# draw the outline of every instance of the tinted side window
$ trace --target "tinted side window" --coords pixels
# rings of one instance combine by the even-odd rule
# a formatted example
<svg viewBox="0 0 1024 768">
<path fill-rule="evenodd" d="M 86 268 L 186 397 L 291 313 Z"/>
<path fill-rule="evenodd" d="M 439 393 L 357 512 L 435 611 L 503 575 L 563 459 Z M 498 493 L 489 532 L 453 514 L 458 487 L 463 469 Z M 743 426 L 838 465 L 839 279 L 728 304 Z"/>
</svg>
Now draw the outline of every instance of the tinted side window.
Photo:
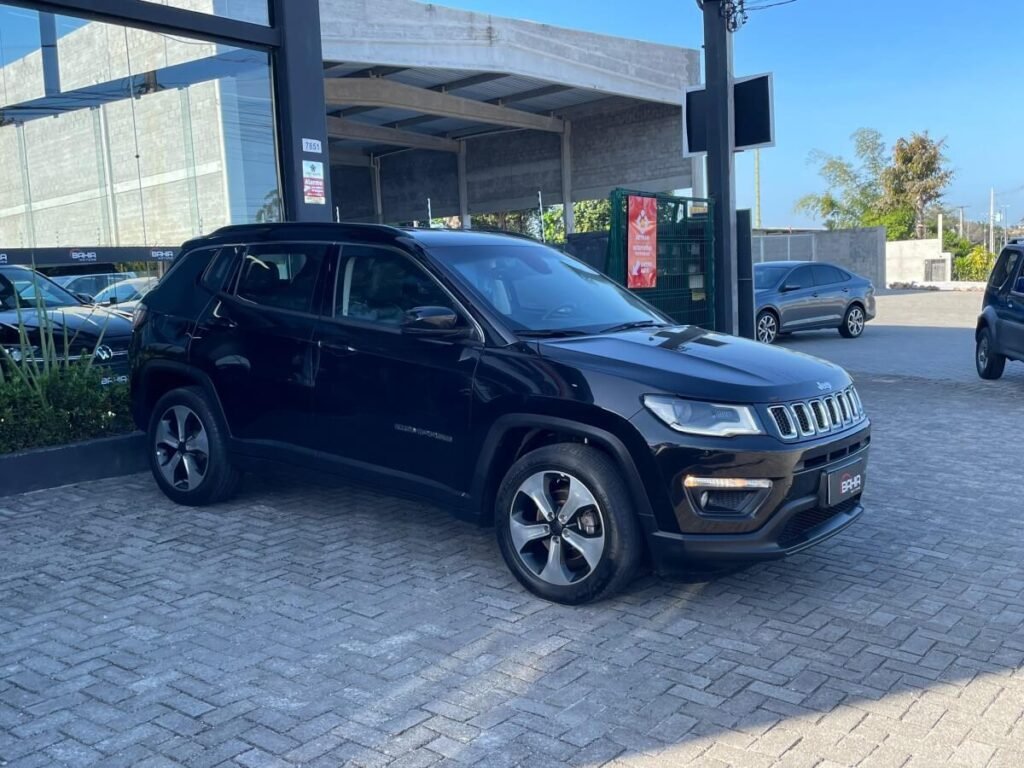
<svg viewBox="0 0 1024 768">
<path fill-rule="evenodd" d="M 151 310 L 191 318 L 200 312 L 209 299 L 209 294 L 197 290 L 200 277 L 210 262 L 217 249 L 213 248 L 202 248 L 179 254 L 165 275 L 161 278 L 157 287 L 146 296 L 145 303 Z"/>
<path fill-rule="evenodd" d="M 397 252 L 386 249 L 366 246 L 345 246 L 342 251 L 335 298 L 335 316 L 392 326 L 400 325 L 406 312 L 417 307 L 438 306 L 455 309 L 452 300 L 432 278 L 410 260 Z"/>
<path fill-rule="evenodd" d="M 833 284 L 843 281 L 842 273 L 836 268 L 828 265 L 813 265 L 812 270 L 815 285 L 821 286 Z"/>
<path fill-rule="evenodd" d="M 999 289 L 1005 286 L 1010 277 L 1015 274 L 1020 256 L 1018 251 L 1009 249 L 1005 249 L 1001 254 L 997 261 L 990 278 L 990 286 Z"/>
<path fill-rule="evenodd" d="M 237 257 L 240 251 L 240 247 L 226 247 L 221 249 L 213 259 L 202 279 L 203 286 L 215 294 L 224 288 L 227 279 L 237 262 Z"/>
<path fill-rule="evenodd" d="M 329 246 L 325 244 L 291 244 L 273 243 L 248 247 L 242 264 L 236 292 L 239 297 L 264 306 L 300 312 L 310 312 L 318 277 Z"/>
<path fill-rule="evenodd" d="M 812 272 L 810 267 L 802 267 L 795 270 L 785 279 L 784 284 L 790 286 L 795 286 L 802 289 L 809 288 L 813 286 Z"/>
</svg>

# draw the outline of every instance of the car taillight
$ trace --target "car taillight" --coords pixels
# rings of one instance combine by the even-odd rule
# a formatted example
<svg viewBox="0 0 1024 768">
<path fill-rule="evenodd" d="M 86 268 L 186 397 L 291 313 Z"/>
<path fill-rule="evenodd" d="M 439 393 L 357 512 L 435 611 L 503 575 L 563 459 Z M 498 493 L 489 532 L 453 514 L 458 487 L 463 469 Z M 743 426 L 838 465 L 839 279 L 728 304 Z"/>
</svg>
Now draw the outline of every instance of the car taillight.
<svg viewBox="0 0 1024 768">
<path fill-rule="evenodd" d="M 143 322 L 147 313 L 147 309 L 145 305 L 140 303 L 136 307 L 133 312 L 132 319 L 132 326 L 133 330 L 138 328 Z"/>
</svg>

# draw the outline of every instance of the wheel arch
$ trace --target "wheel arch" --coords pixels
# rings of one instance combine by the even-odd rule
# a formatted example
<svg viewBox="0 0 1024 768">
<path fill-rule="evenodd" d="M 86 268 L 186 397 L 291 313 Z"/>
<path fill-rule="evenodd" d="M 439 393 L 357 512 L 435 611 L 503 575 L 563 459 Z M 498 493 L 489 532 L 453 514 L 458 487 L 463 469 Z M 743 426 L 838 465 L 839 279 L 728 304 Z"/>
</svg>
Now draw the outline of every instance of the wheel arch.
<svg viewBox="0 0 1024 768">
<path fill-rule="evenodd" d="M 636 506 L 635 512 L 641 518 L 656 518 L 660 528 L 663 522 L 656 513 L 636 462 L 624 438 L 607 429 L 578 420 L 531 413 L 510 413 L 496 419 L 483 442 L 476 464 L 471 493 L 481 524 L 493 524 L 495 499 L 502 480 L 510 467 L 518 458 L 539 447 L 566 442 L 579 442 L 592 445 L 607 454 L 620 470 Z"/>
<path fill-rule="evenodd" d="M 149 421 L 154 407 L 163 395 L 176 388 L 198 386 L 203 390 L 212 409 L 222 425 L 230 434 L 222 405 L 212 381 L 206 374 L 181 362 L 156 360 L 148 363 L 132 378 L 132 415 L 137 426 L 144 431 L 148 428 Z"/>
</svg>

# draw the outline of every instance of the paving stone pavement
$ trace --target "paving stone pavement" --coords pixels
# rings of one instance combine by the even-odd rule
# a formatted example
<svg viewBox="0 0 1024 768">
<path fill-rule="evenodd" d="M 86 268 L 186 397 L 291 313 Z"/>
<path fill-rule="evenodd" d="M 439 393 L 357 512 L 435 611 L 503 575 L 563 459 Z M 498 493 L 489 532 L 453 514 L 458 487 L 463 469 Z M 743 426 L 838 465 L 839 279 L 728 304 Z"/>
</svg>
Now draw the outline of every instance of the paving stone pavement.
<svg viewBox="0 0 1024 768">
<path fill-rule="evenodd" d="M 797 557 L 700 582 L 669 582 L 645 576 L 619 598 L 579 609 L 546 604 L 522 591 L 506 571 L 490 532 L 454 520 L 441 510 L 359 489 L 314 487 L 288 480 L 251 480 L 232 503 L 204 510 L 178 509 L 144 475 L 0 499 L 0 766 L 445 766 L 580 765 L 649 766 L 1024 766 L 1024 514 L 1019 495 L 1022 380 L 985 383 L 896 373 L 858 372 L 858 385 L 875 426 L 865 517 L 843 534 Z M 835 360 L 856 353 L 858 342 L 818 339 Z"/>
</svg>

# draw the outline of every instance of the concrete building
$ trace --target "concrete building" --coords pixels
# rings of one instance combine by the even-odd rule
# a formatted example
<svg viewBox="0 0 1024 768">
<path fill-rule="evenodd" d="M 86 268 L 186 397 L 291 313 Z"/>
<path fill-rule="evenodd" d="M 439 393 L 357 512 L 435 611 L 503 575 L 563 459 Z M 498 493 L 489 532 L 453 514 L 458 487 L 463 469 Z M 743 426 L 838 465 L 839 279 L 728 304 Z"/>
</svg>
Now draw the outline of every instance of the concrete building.
<svg viewBox="0 0 1024 768">
<path fill-rule="evenodd" d="M 575 200 L 602 198 L 615 186 L 651 191 L 704 188 L 681 149 L 681 99 L 685 87 L 699 82 L 699 52 L 462 11 L 406 0 L 303 0 L 70 0 L 46 3 L 45 13 L 26 0 L 0 1 L 0 157 L 9 176 L 0 190 L 0 252 L 39 261 L 45 249 L 118 248 L 164 253 L 184 240 L 227 224 L 286 218 L 409 222 L 433 216 L 458 217 L 469 227 L 472 214 L 529 208 Z M 299 65 L 281 63 L 289 57 L 316 65 L 316 77 L 301 76 Z M 53 7 L 66 7 L 68 15 L 52 15 Z"/>
</svg>

